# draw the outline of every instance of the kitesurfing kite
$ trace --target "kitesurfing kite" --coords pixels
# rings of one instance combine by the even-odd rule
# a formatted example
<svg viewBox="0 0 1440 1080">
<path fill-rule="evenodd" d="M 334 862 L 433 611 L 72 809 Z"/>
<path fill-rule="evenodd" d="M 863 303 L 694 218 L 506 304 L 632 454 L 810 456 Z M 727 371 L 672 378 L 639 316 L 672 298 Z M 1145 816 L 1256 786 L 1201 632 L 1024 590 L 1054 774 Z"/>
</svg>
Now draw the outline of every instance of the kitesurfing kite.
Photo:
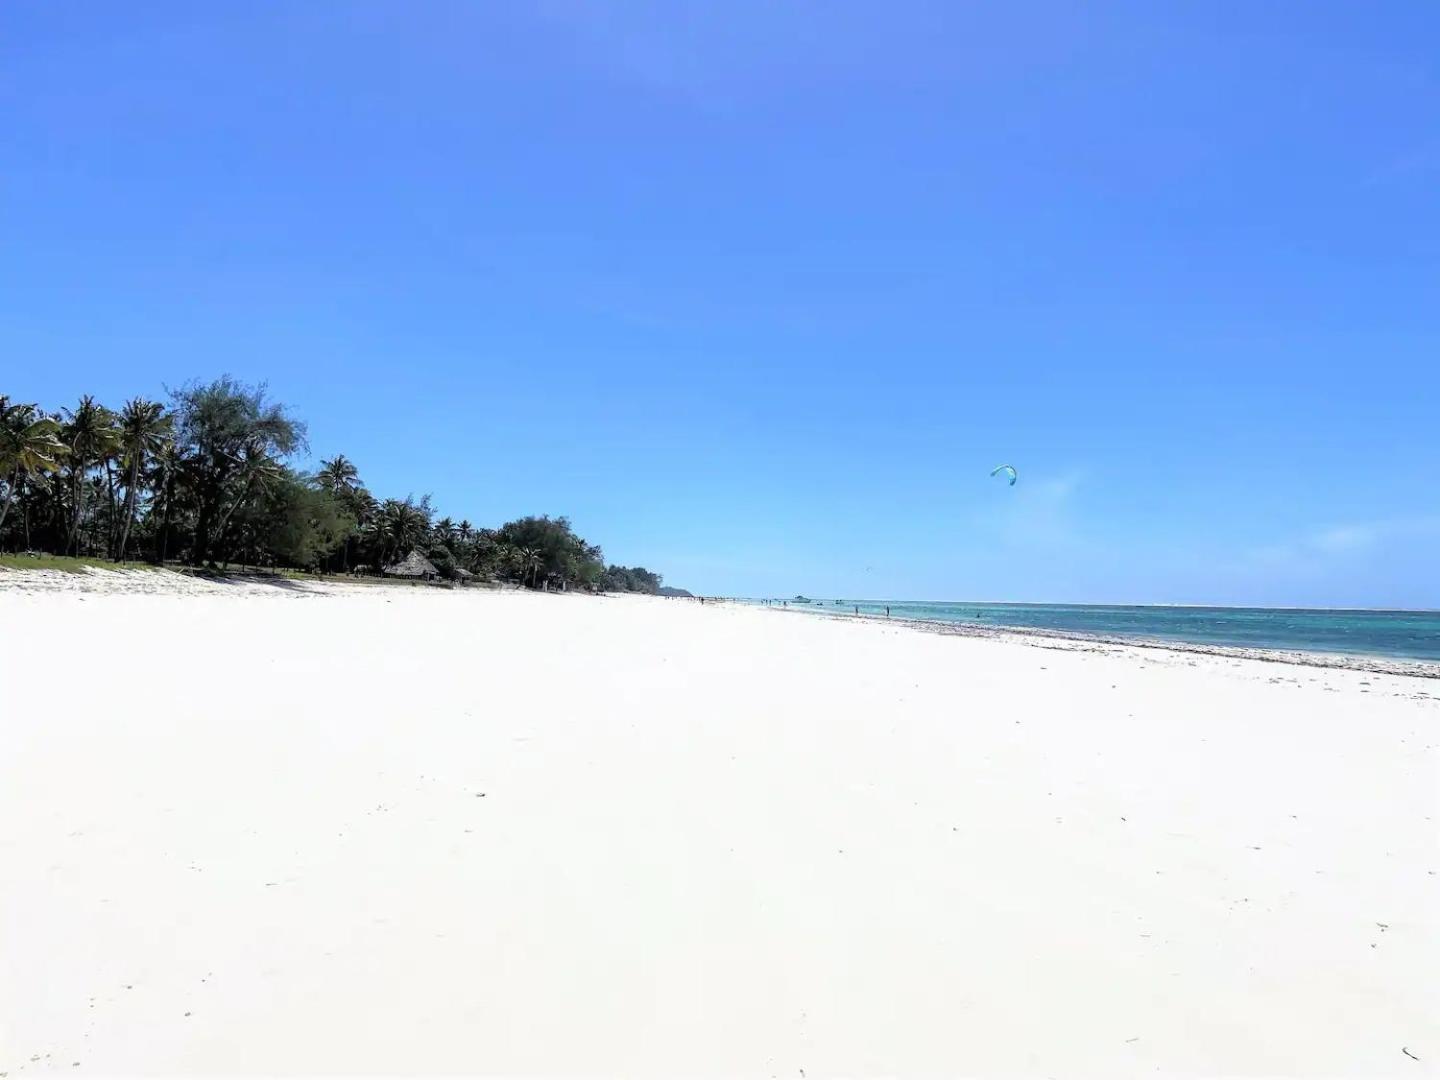
<svg viewBox="0 0 1440 1080">
<path fill-rule="evenodd" d="M 1018 478 L 1018 474 L 1016 470 L 1013 466 L 1006 464 L 998 465 L 989 476 L 994 477 L 1003 473 L 1007 474 L 1009 486 L 1014 486 Z"/>
</svg>

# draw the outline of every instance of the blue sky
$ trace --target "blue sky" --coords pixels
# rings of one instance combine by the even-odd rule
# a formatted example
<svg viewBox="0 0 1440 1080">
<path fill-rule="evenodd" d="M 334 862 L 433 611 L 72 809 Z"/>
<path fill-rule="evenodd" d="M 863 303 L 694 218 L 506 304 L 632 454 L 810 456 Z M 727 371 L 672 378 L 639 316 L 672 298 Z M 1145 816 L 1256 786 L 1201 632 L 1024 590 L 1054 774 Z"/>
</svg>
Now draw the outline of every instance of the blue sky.
<svg viewBox="0 0 1440 1080">
<path fill-rule="evenodd" d="M 12 0 L 0 12 L 0 391 L 57 407 L 90 390 L 109 402 L 225 372 L 269 386 L 308 420 L 315 457 L 345 452 L 380 496 L 431 492 L 442 511 L 490 524 L 526 512 L 566 513 L 616 561 L 658 568 L 673 583 L 717 593 L 935 598 L 1440 606 L 1440 7 L 1424 2 L 830 2 L 252 2 L 81 4 Z M 1022 472 L 1013 490 L 987 475 L 1001 461 Z"/>
</svg>

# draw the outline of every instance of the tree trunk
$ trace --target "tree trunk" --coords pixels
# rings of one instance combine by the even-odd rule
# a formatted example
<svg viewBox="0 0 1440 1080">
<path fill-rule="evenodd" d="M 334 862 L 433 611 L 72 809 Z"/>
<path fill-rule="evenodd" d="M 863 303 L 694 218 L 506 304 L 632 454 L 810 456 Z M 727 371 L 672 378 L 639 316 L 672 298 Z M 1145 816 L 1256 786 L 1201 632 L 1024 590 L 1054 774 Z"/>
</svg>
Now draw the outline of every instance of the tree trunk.
<svg viewBox="0 0 1440 1080">
<path fill-rule="evenodd" d="M 72 554 L 78 557 L 80 553 L 80 525 L 83 509 L 83 466 L 77 463 L 72 479 L 73 512 L 70 530 L 70 541 L 68 546 L 72 549 Z"/>
<path fill-rule="evenodd" d="M 203 566 L 209 552 L 209 541 L 213 509 L 208 499 L 201 499 L 196 523 L 193 548 L 191 554 L 191 564 L 196 567 Z"/>
<path fill-rule="evenodd" d="M 6 494 L 3 504 L 0 504 L 0 528 L 2 528 L 15 493 L 16 487 L 19 481 L 19 474 L 18 469 L 13 470 L 7 485 Z"/>
<path fill-rule="evenodd" d="M 110 510 L 106 533 L 106 548 L 112 560 L 115 556 L 118 522 L 113 462 L 111 458 L 107 458 L 105 462 Z"/>
<path fill-rule="evenodd" d="M 242 492 L 224 514 L 214 532 L 212 547 L 218 546 L 224 538 L 231 518 L 240 505 L 249 498 L 253 485 L 253 476 L 246 480 Z"/>
<path fill-rule="evenodd" d="M 156 550 L 159 566 L 164 566 L 168 553 L 168 540 L 171 516 L 171 507 L 173 500 L 173 482 L 170 471 L 166 468 L 162 489 L 164 504 L 160 528 L 160 534 L 157 539 Z"/>
<path fill-rule="evenodd" d="M 117 545 L 117 561 L 124 561 L 130 533 L 133 525 L 139 469 L 138 454 L 131 463 L 128 475 L 124 517 Z"/>
</svg>

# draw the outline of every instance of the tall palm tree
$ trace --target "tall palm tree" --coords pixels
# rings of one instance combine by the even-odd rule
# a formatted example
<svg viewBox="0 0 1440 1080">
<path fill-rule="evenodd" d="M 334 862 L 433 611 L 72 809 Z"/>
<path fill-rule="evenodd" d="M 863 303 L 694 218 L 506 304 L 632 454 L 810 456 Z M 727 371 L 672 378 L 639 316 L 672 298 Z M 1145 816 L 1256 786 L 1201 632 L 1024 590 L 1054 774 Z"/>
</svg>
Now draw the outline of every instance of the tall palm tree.
<svg viewBox="0 0 1440 1080">
<path fill-rule="evenodd" d="M 19 484 L 59 469 L 67 449 L 59 438 L 60 426 L 54 419 L 41 415 L 34 404 L 12 404 L 7 396 L 0 395 L 0 475 L 6 479 L 6 495 L 0 506 L 0 527 L 2 527 Z"/>
<path fill-rule="evenodd" d="M 376 524 L 376 532 L 381 552 L 380 567 L 386 566 L 392 559 L 401 558 L 417 547 L 424 537 L 429 521 L 425 508 L 408 498 L 404 500 L 388 499 L 381 505 Z"/>
<path fill-rule="evenodd" d="M 461 542 L 468 542 L 473 534 L 474 530 L 472 524 L 466 519 L 462 519 L 457 528 L 458 535 Z"/>
<path fill-rule="evenodd" d="M 322 487 L 334 495 L 339 495 L 356 490 L 360 486 L 358 470 L 343 454 L 330 459 L 321 461 L 316 477 Z"/>
<path fill-rule="evenodd" d="M 528 579 L 531 588 L 538 587 L 538 574 L 544 562 L 544 554 L 542 550 L 535 547 L 524 546 L 517 549 L 518 554 L 523 572 L 522 582 Z"/>
<path fill-rule="evenodd" d="M 364 490 L 360 483 L 358 468 L 342 454 L 322 461 L 313 479 L 320 489 L 328 493 L 357 518 L 356 525 L 361 524 L 355 513 L 355 496 Z M 349 564 L 349 549 L 354 527 L 343 538 L 340 552 L 341 568 L 348 572 Z M 324 562 L 329 563 L 331 556 L 327 556 Z"/>
<path fill-rule="evenodd" d="M 380 504 L 373 494 L 363 487 L 356 490 L 347 501 L 347 505 L 360 525 L 367 525 L 374 521 L 380 509 Z"/>
<path fill-rule="evenodd" d="M 168 545 L 174 508 L 178 475 L 182 466 L 182 459 L 174 441 L 167 439 L 155 454 L 148 481 L 161 507 L 161 519 L 158 527 L 154 553 L 156 565 L 163 566 L 168 555 Z"/>
<path fill-rule="evenodd" d="M 67 410 L 61 436 L 68 449 L 72 495 L 72 516 L 69 541 L 75 554 L 79 555 L 80 529 L 84 511 L 86 480 L 89 469 L 104 462 L 115 450 L 118 444 L 118 434 L 115 427 L 113 414 L 95 401 L 92 395 L 83 395 L 75 410 Z"/>
<path fill-rule="evenodd" d="M 156 458 L 169 443 L 173 428 L 173 418 L 166 414 L 162 404 L 135 397 L 126 404 L 119 417 L 119 458 L 126 471 L 126 492 L 123 522 L 117 544 L 116 558 L 123 562 L 133 524 L 142 467 Z"/>
<path fill-rule="evenodd" d="M 348 572 L 350 568 L 351 541 L 357 537 L 362 540 L 373 535 L 380 507 L 378 500 L 364 487 L 360 486 L 342 496 L 342 502 L 355 524 L 346 536 L 342 545 L 342 569 Z"/>
<path fill-rule="evenodd" d="M 235 512 L 255 495 L 269 492 L 283 476 L 285 471 L 280 462 L 269 453 L 260 439 L 256 437 L 245 444 L 239 457 L 235 485 L 236 491 L 232 502 L 221 514 L 214 527 L 213 546 L 223 551 L 222 545 L 230 522 Z"/>
</svg>

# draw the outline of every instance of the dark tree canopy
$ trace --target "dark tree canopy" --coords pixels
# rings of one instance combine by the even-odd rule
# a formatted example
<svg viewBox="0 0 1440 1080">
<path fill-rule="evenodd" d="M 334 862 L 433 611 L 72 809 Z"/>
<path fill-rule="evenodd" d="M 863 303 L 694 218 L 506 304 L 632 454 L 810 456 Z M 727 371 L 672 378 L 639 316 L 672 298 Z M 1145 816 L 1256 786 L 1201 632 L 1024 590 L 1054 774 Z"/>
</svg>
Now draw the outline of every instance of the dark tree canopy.
<svg viewBox="0 0 1440 1080">
<path fill-rule="evenodd" d="M 612 565 L 606 569 L 603 580 L 607 591 L 644 593 L 654 595 L 659 593 L 662 585 L 662 576 L 641 567 L 629 568 Z"/>
<path fill-rule="evenodd" d="M 428 496 L 378 497 L 366 488 L 359 466 L 341 453 L 321 460 L 313 476 L 300 472 L 294 459 L 307 448 L 305 425 L 261 386 L 251 386 L 224 375 L 210 382 L 192 382 L 170 393 L 168 403 L 135 397 L 116 413 L 89 396 L 55 413 L 0 396 L 0 551 L 35 550 L 112 558 L 139 557 L 158 563 L 179 560 L 195 566 L 287 567 L 320 571 L 378 574 L 417 553 L 443 577 L 509 582 L 532 588 L 658 593 L 661 576 L 639 567 L 606 566 L 602 549 L 579 535 L 567 517 L 526 516 L 492 528 L 478 527 L 465 517 L 438 516 Z"/>
<path fill-rule="evenodd" d="M 193 383 L 172 393 L 171 407 L 176 418 L 176 451 L 180 468 L 195 501 L 196 513 L 190 561 L 201 566 L 212 558 L 212 549 L 222 544 L 235 510 L 261 493 L 278 476 L 284 459 L 305 446 L 305 427 L 279 404 L 268 400 L 265 386 L 247 387 L 226 375 L 208 384 Z"/>
</svg>

